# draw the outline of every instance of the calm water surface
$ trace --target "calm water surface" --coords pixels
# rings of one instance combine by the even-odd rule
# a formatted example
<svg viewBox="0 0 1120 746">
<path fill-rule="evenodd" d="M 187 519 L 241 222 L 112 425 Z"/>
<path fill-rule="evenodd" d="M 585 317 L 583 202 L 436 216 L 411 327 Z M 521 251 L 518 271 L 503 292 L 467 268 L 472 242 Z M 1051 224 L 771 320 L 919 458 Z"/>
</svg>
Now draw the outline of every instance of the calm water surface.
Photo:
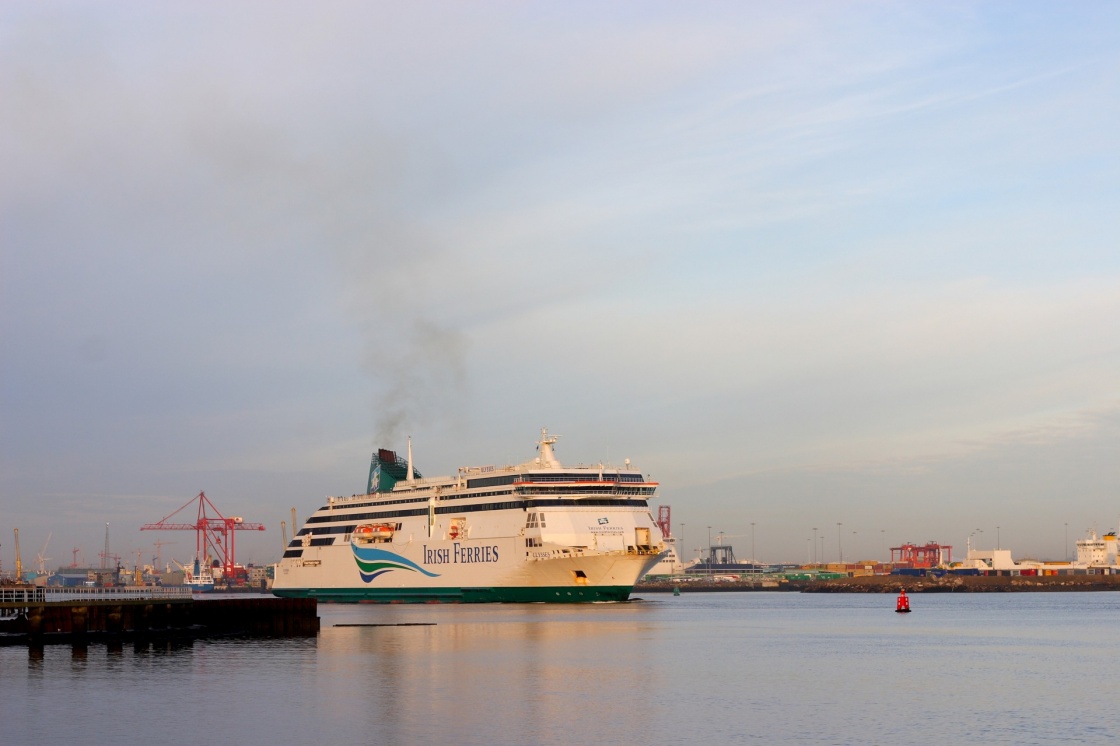
<svg viewBox="0 0 1120 746">
<path fill-rule="evenodd" d="M 644 602 L 562 607 L 539 605 L 421 606 L 320 606 L 322 630 L 316 640 L 199 642 L 175 649 L 142 650 L 91 645 L 83 655 L 66 646 L 49 646 L 39 658 L 24 648 L 0 648 L 0 744 L 114 743 L 125 744 L 603 744 L 720 743 L 891 744 L 908 741 L 947 744 L 1056 744 L 1110 740 L 1112 664 L 1120 658 L 1120 593 L 914 595 L 909 616 L 893 613 L 894 596 L 773 593 L 685 594 L 679 597 L 651 593 Z M 339 627 L 335 624 L 423 622 L 433 626 Z"/>
</svg>

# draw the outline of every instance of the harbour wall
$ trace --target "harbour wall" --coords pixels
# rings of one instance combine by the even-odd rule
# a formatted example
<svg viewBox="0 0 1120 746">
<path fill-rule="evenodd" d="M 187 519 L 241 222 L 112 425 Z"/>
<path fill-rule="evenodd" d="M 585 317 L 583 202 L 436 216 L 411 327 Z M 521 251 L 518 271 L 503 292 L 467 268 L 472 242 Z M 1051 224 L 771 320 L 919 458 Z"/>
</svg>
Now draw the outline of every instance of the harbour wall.
<svg viewBox="0 0 1120 746">
<path fill-rule="evenodd" d="M 1120 591 L 1120 575 L 1095 575 L 1013 576 L 966 576 L 946 575 L 942 577 L 924 576 L 900 576 L 896 575 L 843 578 L 808 583 L 802 590 L 806 592 L 827 593 L 895 593 L 904 588 L 908 593 L 981 592 L 1057 592 Z"/>
<path fill-rule="evenodd" d="M 32 602 L 21 605 L 3 604 L 8 619 L 0 620 L 0 645 L 37 645 L 61 643 L 77 644 L 102 641 L 159 638 L 197 639 L 217 637 L 280 637 L 313 636 L 319 631 L 316 600 L 312 599 L 238 598 L 199 600 L 189 598 L 181 600 L 87 600 L 52 602 Z"/>
<path fill-rule="evenodd" d="M 790 591 L 816 593 L 896 593 L 901 589 L 906 589 L 908 593 L 969 592 L 1041 592 L 1120 591 L 1120 575 L 1095 575 L 1015 576 L 966 576 L 946 575 L 942 577 L 923 576 L 880 575 L 814 580 L 803 579 L 763 581 L 758 579 L 731 581 L 690 580 L 686 581 L 662 580 L 644 581 L 635 585 L 634 593 Z"/>
</svg>

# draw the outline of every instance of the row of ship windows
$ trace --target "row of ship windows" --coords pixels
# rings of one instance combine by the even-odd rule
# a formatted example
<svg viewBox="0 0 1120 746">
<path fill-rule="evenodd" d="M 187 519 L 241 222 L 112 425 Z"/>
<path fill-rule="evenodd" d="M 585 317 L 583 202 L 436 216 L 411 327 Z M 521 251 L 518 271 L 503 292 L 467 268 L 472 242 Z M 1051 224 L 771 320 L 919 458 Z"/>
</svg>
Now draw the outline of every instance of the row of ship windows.
<svg viewBox="0 0 1120 746">
<path fill-rule="evenodd" d="M 612 483 L 599 486 L 580 486 L 577 493 L 606 494 L 653 495 L 655 487 L 619 488 Z M 392 500 L 382 500 L 346 505 L 345 508 L 356 508 L 377 505 L 392 505 L 428 502 L 429 496 L 413 498 L 404 498 Z M 508 495 L 512 493 L 509 489 L 489 492 L 442 495 L 439 500 L 457 500 Z M 570 488 L 559 486 L 555 487 L 543 486 L 539 488 L 520 486 L 517 493 L 526 494 L 550 494 L 560 489 L 568 492 Z M 499 483 L 489 484 L 480 484 L 489 480 L 469 480 L 467 489 L 488 486 L 498 486 Z M 563 481 L 567 482 L 574 481 L 566 478 L 553 478 L 543 479 L 533 478 L 533 482 Z M 635 476 L 633 479 L 625 478 L 618 480 L 622 482 L 643 482 L 640 477 Z M 495 479 L 508 480 L 499 484 L 512 484 L 514 477 L 501 477 Z M 312 518 L 310 522 L 320 522 L 332 520 L 329 517 Z M 320 509 L 327 509 L 331 506 L 324 506 Z"/>
<path fill-rule="evenodd" d="M 546 475 L 538 474 L 525 475 L 521 481 L 530 482 L 575 482 L 588 481 L 590 476 L 598 477 L 599 481 L 641 483 L 647 481 L 641 474 L 621 474 L 605 472 L 596 472 L 593 476 L 586 473 L 562 474 L 550 474 Z"/>
<path fill-rule="evenodd" d="M 480 504 L 436 508 L 436 514 L 457 514 L 461 513 L 541 507 L 648 507 L 646 500 L 557 500 L 538 500 Z M 427 515 L 428 511 L 424 509 L 385 511 L 370 513 L 327 516 L 309 519 L 307 523 L 317 523 L 329 521 L 357 521 L 378 520 L 401 517 Z M 357 523 L 351 523 L 321 528 L 301 528 L 296 536 L 301 536 L 309 533 L 313 535 L 345 533 L 352 531 Z"/>
<path fill-rule="evenodd" d="M 528 548 L 538 548 L 543 546 L 543 539 L 536 537 L 526 537 L 524 545 Z M 333 537 L 327 538 L 319 538 L 311 539 L 310 546 L 326 546 L 331 545 L 334 541 Z M 300 548 L 293 547 L 285 551 L 284 558 L 295 557 L 300 557 L 302 554 L 302 545 L 296 545 Z M 338 533 L 334 531 L 330 533 Z"/>
<path fill-rule="evenodd" d="M 337 506 L 336 510 L 344 507 L 348 509 L 364 507 L 424 503 L 429 501 L 428 497 L 413 498 L 385 501 L 381 501 L 341 506 Z M 511 494 L 508 490 L 449 496 L 441 496 L 440 500 L 454 500 L 472 498 L 500 496 L 507 496 Z M 328 515 L 314 516 L 308 519 L 307 523 L 318 523 L 329 522 L 338 519 Z M 418 512 L 399 511 L 396 515 L 414 515 L 426 513 L 426 509 Z M 319 510 L 327 510 L 330 506 L 324 506 Z"/>
<path fill-rule="evenodd" d="M 309 532 L 316 537 L 323 537 L 323 535 L 331 535 L 346 534 L 347 541 L 357 527 L 357 523 L 348 523 L 344 525 L 333 525 L 323 529 L 314 529 Z M 544 522 L 544 513 L 530 513 L 525 522 L 525 529 L 548 529 Z M 311 547 L 325 547 L 333 541 L 332 539 L 311 539 Z M 303 544 L 300 539 L 301 535 L 307 535 L 308 531 L 301 531 L 291 540 L 290 547 L 299 547 Z M 529 543 L 527 547 L 535 547 L 540 544 Z M 401 525 L 399 522 L 396 526 L 396 530 L 400 531 Z M 530 539 L 530 541 L 540 541 L 540 539 Z"/>
<path fill-rule="evenodd" d="M 293 541 L 289 548 L 284 553 L 284 558 L 297 558 L 302 556 L 302 551 L 303 547 L 302 543 Z M 333 544 L 335 540 L 333 536 L 325 538 L 314 538 L 310 540 L 310 546 L 328 546 Z M 525 546 L 528 548 L 539 548 L 543 546 L 543 539 L 538 537 L 525 537 Z M 337 531 L 331 531 L 328 533 L 340 533 Z"/>
<path fill-rule="evenodd" d="M 467 480 L 468 488 L 508 485 L 518 482 L 531 482 L 535 483 L 550 482 L 586 482 L 596 478 L 600 481 L 611 482 L 619 482 L 640 483 L 646 480 L 639 474 L 622 474 L 606 472 L 596 472 L 592 474 L 585 473 L 537 474 L 522 474 L 472 479 Z"/>
<path fill-rule="evenodd" d="M 643 495 L 652 495 L 655 490 L 650 487 L 620 487 L 608 485 L 598 487 L 580 487 L 574 494 L 578 495 L 587 494 Z M 518 494 L 555 494 L 559 492 L 574 492 L 565 486 L 555 486 L 527 487 L 523 486 L 518 489 Z"/>
</svg>

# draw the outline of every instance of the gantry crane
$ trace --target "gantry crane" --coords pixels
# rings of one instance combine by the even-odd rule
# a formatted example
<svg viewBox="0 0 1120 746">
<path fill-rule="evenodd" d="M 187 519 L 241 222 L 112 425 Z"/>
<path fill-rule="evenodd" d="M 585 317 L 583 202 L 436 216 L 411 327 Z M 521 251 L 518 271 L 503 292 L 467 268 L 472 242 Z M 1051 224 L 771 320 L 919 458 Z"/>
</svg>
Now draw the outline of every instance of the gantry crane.
<svg viewBox="0 0 1120 746">
<path fill-rule="evenodd" d="M 656 522 L 666 540 L 671 538 L 671 505 L 660 505 L 658 511 L 658 517 Z"/>
<path fill-rule="evenodd" d="M 235 555 L 235 530 L 266 530 L 263 524 L 245 522 L 242 517 L 224 517 L 202 491 L 179 509 L 157 522 L 141 526 L 141 530 L 196 530 L 196 557 L 203 561 L 208 555 L 216 557 L 220 562 L 227 582 L 234 577 Z M 197 518 L 193 523 L 171 522 L 172 518 L 197 502 Z"/>
</svg>

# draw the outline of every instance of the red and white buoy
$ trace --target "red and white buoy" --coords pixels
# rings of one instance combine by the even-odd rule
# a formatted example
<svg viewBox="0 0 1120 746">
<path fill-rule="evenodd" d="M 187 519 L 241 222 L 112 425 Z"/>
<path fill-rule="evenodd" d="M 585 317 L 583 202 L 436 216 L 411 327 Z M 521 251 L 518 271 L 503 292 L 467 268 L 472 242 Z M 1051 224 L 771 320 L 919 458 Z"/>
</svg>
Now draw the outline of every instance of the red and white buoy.
<svg viewBox="0 0 1120 746">
<path fill-rule="evenodd" d="M 897 599 L 896 608 L 896 613 L 908 613 L 911 611 L 908 597 L 906 594 L 905 589 L 900 589 L 900 594 Z"/>
</svg>

